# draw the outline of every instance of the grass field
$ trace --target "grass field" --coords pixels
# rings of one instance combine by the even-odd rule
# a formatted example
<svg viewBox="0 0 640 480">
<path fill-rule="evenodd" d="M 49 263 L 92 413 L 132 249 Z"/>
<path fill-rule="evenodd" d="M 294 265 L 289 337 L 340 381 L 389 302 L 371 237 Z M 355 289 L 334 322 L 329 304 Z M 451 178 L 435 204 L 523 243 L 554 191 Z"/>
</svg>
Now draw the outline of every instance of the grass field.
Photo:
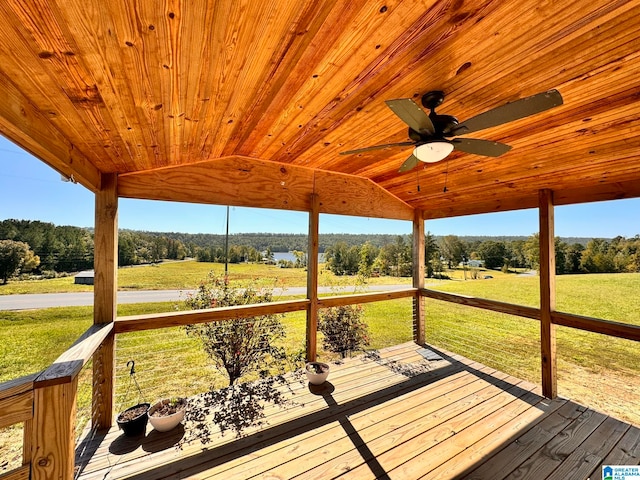
<svg viewBox="0 0 640 480">
<path fill-rule="evenodd" d="M 118 290 L 130 290 L 193 289 L 204 279 L 211 270 L 220 275 L 224 272 L 224 264 L 190 261 L 168 262 L 158 264 L 118 268 Z M 258 279 L 263 286 L 282 287 L 301 286 L 306 285 L 306 277 L 307 273 L 305 269 L 286 269 L 271 265 L 255 264 L 230 264 L 229 269 L 230 279 L 240 282 L 250 279 Z M 93 287 L 89 285 L 75 285 L 73 276 L 43 280 L 11 281 L 5 285 L 0 285 L 0 295 L 6 295 L 36 293 L 54 293 L 92 291 Z M 338 284 L 352 284 L 356 280 L 351 277 L 337 277 L 327 270 L 320 268 L 319 283 L 322 287 Z M 411 284 L 411 278 L 385 277 L 369 278 L 369 284 Z"/>
<path fill-rule="evenodd" d="M 640 343 L 562 327 L 557 327 L 558 389 L 560 394 L 606 411 L 640 426 L 640 412 L 637 407 L 640 403 Z M 540 383 L 539 323 L 531 320 L 438 301 L 427 301 L 427 342 L 434 344 L 536 383 Z M 596 275 L 569 275 L 557 277 L 557 310 L 565 312 L 626 323 L 640 326 L 640 274 L 600 274 Z M 452 281 L 432 288 L 444 291 L 537 307 L 539 300 L 539 278 L 535 276 L 496 277 L 492 279 L 467 282 Z"/>
<path fill-rule="evenodd" d="M 556 310 L 576 314 L 640 325 L 640 274 L 622 274 L 563 275 L 556 277 Z M 539 277 L 532 275 L 505 275 L 491 272 L 494 278 L 486 280 L 460 281 L 449 281 L 429 288 L 534 307 L 539 306 Z"/>
<path fill-rule="evenodd" d="M 92 307 L 64 307 L 29 311 L 2 312 L 0 319 L 0 382 L 37 371 L 47 366 L 75 340 L 92 322 Z M 599 275 L 570 275 L 557 277 L 557 310 L 639 325 L 640 299 L 640 274 L 603 274 Z M 536 306 L 539 298 L 538 277 L 509 275 L 491 272 L 494 278 L 485 280 L 461 280 L 439 281 L 429 287 L 445 291 L 499 300 L 522 305 Z M 372 330 L 373 349 L 411 339 L 411 331 L 406 329 L 406 321 L 391 322 L 387 320 L 411 318 L 411 306 L 408 300 L 399 308 L 400 303 L 384 302 L 367 305 L 366 314 Z M 153 267 L 120 269 L 121 278 L 136 282 L 135 278 L 146 279 L 146 285 L 165 285 L 168 278 L 184 288 L 193 288 L 213 268 L 221 269 L 223 265 L 192 262 L 176 263 Z M 304 271 L 259 265 L 236 265 L 238 272 L 231 271 L 233 277 L 239 281 L 259 277 L 265 283 L 274 284 L 273 273 L 279 274 L 278 281 L 290 286 L 303 285 L 306 280 Z M 494 314 L 476 309 L 428 301 L 431 320 L 446 319 L 452 316 L 460 316 L 462 311 L 470 313 L 485 324 Z M 174 310 L 173 303 L 153 303 L 155 304 L 119 305 L 118 316 Z M 573 352 L 576 359 L 584 358 L 578 351 L 585 341 L 582 332 L 569 331 L 574 333 L 575 342 L 567 341 L 570 352 L 572 343 L 577 344 Z M 350 278 L 338 279 L 324 271 L 325 284 L 347 283 L 355 281 Z M 296 337 L 291 344 L 303 344 L 304 321 L 299 320 Z M 611 356 L 610 362 L 624 367 L 624 357 Z M 379 278 L 372 280 L 398 283 L 407 279 Z M 524 328 L 532 322 L 522 319 L 515 319 Z M 601 359 L 593 358 L 591 367 L 595 368 Z M 538 336 L 532 332 L 525 331 L 527 338 Z M 128 271 L 136 271 L 135 276 L 128 277 Z M 460 272 L 454 272 L 454 276 L 460 276 Z M 57 282 L 58 279 L 44 282 Z"/>
<path fill-rule="evenodd" d="M 640 347 L 637 342 L 626 341 L 566 328 L 557 328 L 559 388 L 561 394 L 640 425 Z M 465 356 L 539 384 L 539 324 L 535 321 L 427 299 L 427 342 Z M 188 338 L 181 327 L 119 335 L 117 342 L 117 377 L 116 402 L 128 402 L 128 396 L 137 394 L 129 384 L 126 362 L 134 358 L 137 363 L 137 377 L 146 400 L 168 395 L 197 393 L 211 386 L 222 386 L 226 380 L 209 365 L 196 339 Z M 28 311 L 4 312 L 0 315 L 0 382 L 38 371 L 48 366 L 92 324 L 92 307 L 67 307 Z M 565 275 L 557 278 L 557 310 L 640 325 L 640 274 Z M 463 281 L 461 271 L 454 271 L 450 281 L 427 282 L 430 288 L 536 307 L 539 296 L 538 277 L 509 275 L 491 271 L 492 279 Z M 222 265 L 186 262 L 119 270 L 120 288 L 194 288 L 211 269 L 222 271 Z M 372 337 L 371 350 L 412 340 L 412 304 L 410 298 L 365 305 L 365 315 Z M 306 271 L 251 265 L 232 265 L 231 274 L 238 281 L 260 277 L 265 284 L 274 285 L 273 274 L 277 273 L 279 285 L 294 286 L 305 285 Z M 288 332 L 286 346 L 289 351 L 297 351 L 304 347 L 305 312 L 295 312 L 283 317 Z M 118 316 L 169 311 L 176 306 L 172 303 L 118 305 Z M 86 406 L 90 399 L 90 369 L 85 369 L 80 380 L 79 405 Z M 320 282 L 325 285 L 352 283 L 352 278 L 336 278 L 324 271 Z M 378 278 L 376 282 L 392 284 L 403 282 L 410 284 L 410 279 Z M 57 279 L 43 282 L 48 289 L 64 288 Z M 321 358 L 331 359 L 330 355 L 321 351 Z"/>
<path fill-rule="evenodd" d="M 41 370 L 53 362 L 92 322 L 92 307 L 63 307 L 40 310 L 20 311 L 5 311 L 0 314 L 0 382 Z M 163 263 L 158 265 L 120 268 L 118 272 L 119 289 L 193 289 L 212 271 L 221 274 L 224 270 L 223 264 L 188 261 Z M 264 286 L 302 286 L 306 284 L 306 271 L 302 269 L 283 269 L 273 266 L 258 264 L 232 264 L 229 269 L 231 281 L 241 284 L 249 280 L 256 280 Z M 409 302 L 400 313 L 392 302 L 383 302 L 367 306 L 367 317 L 372 323 L 371 327 L 375 349 L 391 343 L 381 342 L 378 338 L 398 339 L 398 343 L 411 339 L 411 332 L 398 335 L 393 324 L 387 324 L 385 319 L 397 316 L 404 318 L 411 318 L 411 307 Z M 93 290 L 91 286 L 73 284 L 73 276 L 48 280 L 13 282 L 0 286 L 0 292 L 5 294 L 28 293 L 49 293 L 82 290 Z M 122 304 L 118 306 L 118 316 L 171 311 L 175 306 L 172 302 L 144 304 Z M 460 280 L 428 282 L 440 288 L 454 288 L 466 285 L 499 285 L 488 280 L 462 282 L 463 271 L 452 271 L 449 275 Z M 338 277 L 323 269 L 319 276 L 319 284 L 325 286 L 353 285 L 358 281 L 353 277 Z M 369 279 L 370 284 L 411 284 L 411 278 L 378 277 Z M 511 279 L 514 275 L 505 275 L 496 271 L 494 280 Z M 304 333 L 292 343 L 303 344 Z M 375 324 L 378 318 L 382 319 L 380 328 Z"/>
</svg>

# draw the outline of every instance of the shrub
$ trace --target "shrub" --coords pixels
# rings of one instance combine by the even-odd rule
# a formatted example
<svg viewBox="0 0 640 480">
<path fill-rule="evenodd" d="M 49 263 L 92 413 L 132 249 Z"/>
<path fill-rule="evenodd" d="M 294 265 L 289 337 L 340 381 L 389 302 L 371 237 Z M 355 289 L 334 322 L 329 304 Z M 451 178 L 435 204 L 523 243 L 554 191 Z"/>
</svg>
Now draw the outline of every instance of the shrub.
<svg viewBox="0 0 640 480">
<path fill-rule="evenodd" d="M 229 430 L 234 431 L 238 437 L 242 436 L 245 429 L 265 423 L 265 406 L 269 403 L 281 407 L 295 403 L 285 397 L 282 387 L 289 384 L 284 374 L 289 361 L 296 366 L 302 362 L 303 354 L 299 353 L 288 358 L 283 347 L 275 346 L 286 334 L 280 320 L 283 315 L 264 315 L 243 319 L 233 319 L 206 324 L 186 326 L 186 332 L 199 338 L 207 355 L 214 363 L 217 368 L 226 372 L 229 378 L 229 387 L 212 390 L 192 398 L 185 418 L 191 432 L 180 441 L 181 446 L 197 438 L 204 444 L 208 443 L 216 431 L 213 426 L 217 426 L 222 434 Z M 189 295 L 185 302 L 188 308 L 199 309 L 262 303 L 271 301 L 272 293 L 268 288 L 257 289 L 250 285 L 240 288 L 232 288 L 227 278 L 210 272 L 207 281 L 201 283 L 195 294 Z M 238 379 L 252 372 L 257 373 L 259 378 L 253 382 L 235 383 Z M 293 378 L 301 378 L 301 373 L 297 373 Z"/>
<path fill-rule="evenodd" d="M 230 386 L 246 374 L 253 371 L 257 372 L 260 378 L 266 378 L 275 368 L 280 370 L 285 358 L 284 348 L 275 344 L 285 336 L 285 331 L 281 321 L 282 315 L 264 315 L 255 317 L 234 319 L 195 325 L 185 326 L 187 334 L 197 336 L 201 341 L 205 352 L 217 368 L 224 371 L 228 376 Z M 207 281 L 201 283 L 195 294 L 189 295 L 185 301 L 188 308 L 199 309 L 234 306 L 270 302 L 272 298 L 271 289 L 256 289 L 252 284 L 241 288 L 232 288 L 229 284 L 228 278 L 210 272 Z"/>
<path fill-rule="evenodd" d="M 323 341 L 323 347 L 330 352 L 339 353 L 343 359 L 355 351 L 361 350 L 369 344 L 369 340 L 368 325 L 362 320 L 363 308 L 361 305 L 347 305 L 328 308 L 321 311 L 318 327 L 324 336 Z"/>
</svg>

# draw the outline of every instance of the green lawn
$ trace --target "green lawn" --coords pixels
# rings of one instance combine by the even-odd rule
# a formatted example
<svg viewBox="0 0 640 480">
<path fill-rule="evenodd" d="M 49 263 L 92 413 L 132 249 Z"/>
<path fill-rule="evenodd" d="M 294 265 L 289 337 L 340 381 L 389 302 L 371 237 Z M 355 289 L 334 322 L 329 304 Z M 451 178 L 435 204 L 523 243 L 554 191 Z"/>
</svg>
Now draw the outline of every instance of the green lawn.
<svg viewBox="0 0 640 480">
<path fill-rule="evenodd" d="M 123 290 L 193 289 L 212 271 L 222 275 L 224 271 L 224 264 L 192 261 L 168 262 L 158 264 L 118 268 L 118 289 Z M 249 280 L 256 280 L 263 286 L 281 287 L 306 286 L 306 269 L 286 269 L 271 265 L 255 264 L 230 264 L 229 275 L 232 281 L 241 282 Z M 93 291 L 93 286 L 74 284 L 74 276 L 53 279 L 21 281 L 11 281 L 5 285 L 0 285 L 0 295 L 36 293 L 51 293 Z M 319 280 L 320 286 L 343 285 L 353 285 L 356 281 L 355 277 L 337 277 L 321 266 Z M 411 279 L 406 277 L 378 277 L 369 279 L 369 284 L 404 284 L 411 285 Z"/>
<path fill-rule="evenodd" d="M 640 273 L 621 274 L 564 275 L 556 277 L 556 310 L 576 314 L 640 325 L 640 294 Z M 429 288 L 448 292 L 457 293 L 535 307 L 539 306 L 539 276 L 507 275 L 491 271 L 492 279 L 443 282 Z"/>
<path fill-rule="evenodd" d="M 63 307 L 40 310 L 2 312 L 0 319 L 0 382 L 45 368 L 76 339 L 92 322 L 92 307 Z M 599 275 L 573 275 L 557 277 L 558 310 L 640 325 L 640 295 L 640 274 L 603 274 Z M 526 305 L 536 306 L 538 301 L 538 276 L 503 275 L 486 280 L 442 281 L 431 288 Z M 368 304 L 365 310 L 372 332 L 372 349 L 411 339 L 410 321 L 411 315 L 411 302 L 407 299 Z M 492 322 L 514 322 L 518 326 L 510 329 L 528 338 L 535 337 L 536 322 L 466 307 L 427 300 L 430 325 L 437 325 L 436 321 L 449 321 L 465 315 L 472 315 L 478 324 L 488 324 Z M 167 303 L 119 305 L 119 316 L 174 310 L 174 304 Z M 304 314 L 287 315 L 295 334 L 290 342 L 298 347 L 304 343 Z M 577 347 L 573 349 L 576 358 L 583 358 L 578 352 L 585 341 L 580 332 L 569 331 L 576 339 Z M 609 351 L 611 362 L 625 365 L 624 356 L 616 355 L 616 351 Z M 145 267 L 120 270 L 160 270 L 165 266 L 169 272 L 176 266 L 168 264 L 160 267 Z M 294 277 L 302 272 L 291 269 L 277 269 L 292 275 L 286 281 L 294 285 Z M 189 262 L 192 266 L 203 267 L 200 273 L 207 273 L 212 265 Z M 250 278 L 253 268 L 246 268 L 244 278 Z M 594 359 L 595 366 L 601 359 Z M 146 337 L 150 332 L 142 332 Z"/>
<path fill-rule="evenodd" d="M 539 324 L 535 321 L 453 304 L 426 299 L 428 342 L 539 384 Z M 177 392 L 195 392 L 212 385 L 222 386 L 224 379 L 210 367 L 196 340 L 187 337 L 181 327 L 119 335 L 117 343 L 117 401 L 123 399 L 128 383 L 126 361 L 136 359 L 139 382 L 148 400 Z M 594 405 L 604 404 L 606 391 L 630 389 L 624 396 L 639 404 L 640 349 L 636 343 L 558 327 L 558 350 L 561 393 L 584 401 L 595 396 Z M 31 311 L 3 312 L 0 316 L 0 382 L 44 369 L 92 324 L 92 307 L 66 307 Z M 557 283 L 558 310 L 631 323 L 638 325 L 640 274 L 558 276 Z M 526 305 L 536 306 L 538 295 L 538 277 L 497 274 L 492 279 L 439 281 L 432 288 Z M 365 317 L 370 327 L 372 350 L 412 340 L 412 299 L 402 299 L 365 305 Z M 296 351 L 304 347 L 306 319 L 303 311 L 285 315 L 288 351 Z M 172 302 L 151 304 L 119 305 L 119 316 L 174 310 Z M 174 266 L 168 265 L 122 270 L 163 271 L 163 278 Z M 289 275 L 286 281 L 294 284 L 304 272 L 277 269 Z M 246 267 L 244 278 L 251 278 L 258 270 Z M 204 269 L 199 273 L 208 272 L 212 265 L 190 264 Z M 640 424 L 637 412 L 635 417 L 615 412 Z M 330 355 L 320 351 L 321 358 L 330 359 Z M 602 378 L 607 378 L 607 385 L 602 385 Z M 354 279 L 340 279 L 347 283 Z"/>
<path fill-rule="evenodd" d="M 558 386 L 560 394 L 605 411 L 640 425 L 640 413 L 636 407 L 640 402 L 640 347 L 639 343 L 557 326 Z M 540 383 L 539 322 L 528 319 L 427 299 L 427 342 L 433 344 L 535 383 Z M 570 275 L 557 277 L 557 310 L 587 316 L 640 325 L 640 274 L 599 274 L 595 275 Z M 444 291 L 532 306 L 537 306 L 539 295 L 539 277 L 501 277 L 497 276 L 492 279 L 462 282 L 453 281 L 433 288 Z"/>
</svg>

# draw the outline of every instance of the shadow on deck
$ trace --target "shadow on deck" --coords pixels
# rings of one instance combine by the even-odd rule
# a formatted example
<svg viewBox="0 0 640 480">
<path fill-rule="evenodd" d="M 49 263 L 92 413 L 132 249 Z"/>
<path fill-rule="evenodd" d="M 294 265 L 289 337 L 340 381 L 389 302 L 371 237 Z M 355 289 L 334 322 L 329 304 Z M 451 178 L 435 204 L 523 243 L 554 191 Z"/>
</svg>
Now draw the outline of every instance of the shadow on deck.
<svg viewBox="0 0 640 480">
<path fill-rule="evenodd" d="M 291 385 L 293 406 L 267 408 L 267 425 L 246 432 L 246 436 L 237 440 L 232 434 L 219 435 L 206 445 L 194 443 L 179 449 L 175 446 L 186 434 L 182 426 L 164 434 L 150 429 L 140 438 L 125 438 L 115 427 L 84 439 L 77 449 L 76 463 L 80 479 L 144 479 L 155 480 L 167 478 L 230 479 L 266 478 L 275 479 L 379 478 L 418 479 L 482 478 L 494 480 L 511 476 L 515 478 L 601 479 L 601 464 L 638 464 L 640 460 L 640 429 L 565 399 L 548 400 L 540 396 L 538 387 L 459 356 L 407 343 L 370 355 L 349 359 L 341 365 L 333 365 L 328 382 L 318 387 L 295 383 Z"/>
</svg>

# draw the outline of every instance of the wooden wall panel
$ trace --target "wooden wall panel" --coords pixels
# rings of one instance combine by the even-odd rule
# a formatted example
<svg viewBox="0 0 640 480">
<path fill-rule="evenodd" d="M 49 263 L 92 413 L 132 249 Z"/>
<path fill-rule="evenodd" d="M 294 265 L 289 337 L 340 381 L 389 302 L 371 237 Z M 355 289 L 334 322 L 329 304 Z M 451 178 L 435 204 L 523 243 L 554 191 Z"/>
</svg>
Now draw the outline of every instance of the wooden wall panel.
<svg viewBox="0 0 640 480">
<path fill-rule="evenodd" d="M 353 176 L 333 174 L 329 172 L 318 171 L 315 176 L 315 190 L 320 197 L 320 212 L 326 213 L 407 220 L 413 220 L 413 208 L 369 180 Z"/>
<path fill-rule="evenodd" d="M 310 169 L 298 168 L 287 165 L 241 157 L 228 157 L 187 166 L 169 168 L 141 173 L 123 175 L 119 176 L 118 195 L 124 197 L 211 204 L 309 211 L 309 198 L 313 191 L 313 178 L 314 172 Z"/>
<path fill-rule="evenodd" d="M 33 404 L 33 391 L 29 391 L 24 393 L 0 400 L 0 429 L 1 429 L 32 418 Z"/>
</svg>

